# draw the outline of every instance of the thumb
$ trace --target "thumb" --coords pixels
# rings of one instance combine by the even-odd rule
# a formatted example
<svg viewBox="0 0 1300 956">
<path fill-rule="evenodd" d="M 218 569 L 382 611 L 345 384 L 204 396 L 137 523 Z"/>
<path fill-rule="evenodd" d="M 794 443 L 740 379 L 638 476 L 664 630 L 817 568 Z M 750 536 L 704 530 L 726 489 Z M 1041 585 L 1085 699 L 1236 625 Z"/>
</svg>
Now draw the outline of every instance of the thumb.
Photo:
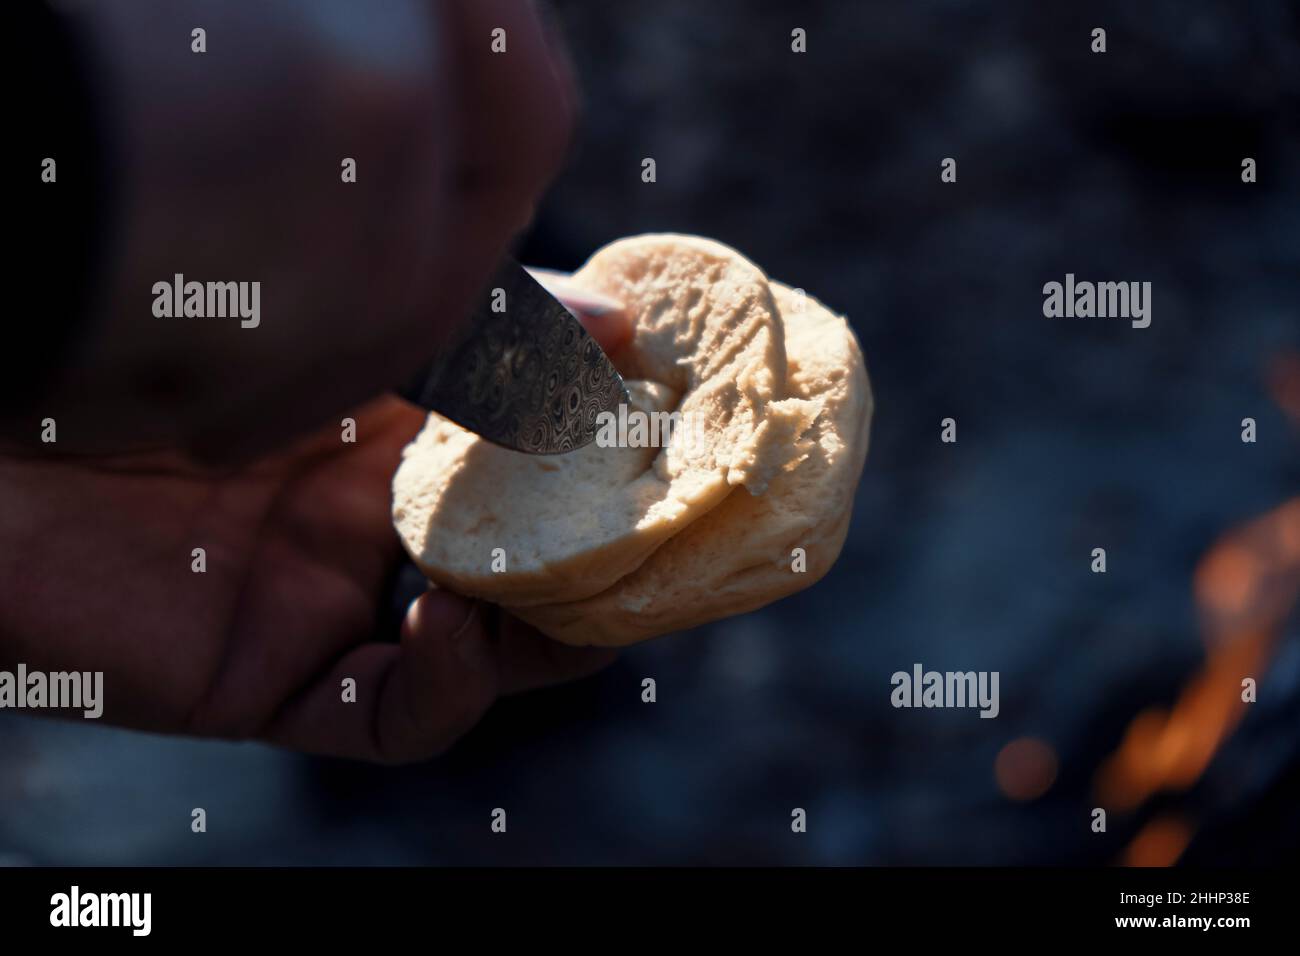
<svg viewBox="0 0 1300 956">
<path fill-rule="evenodd" d="M 283 709 L 265 735 L 270 742 L 313 753 L 394 764 L 426 759 L 444 751 L 478 721 L 498 695 L 498 674 L 493 643 L 488 633 L 483 606 L 448 592 L 429 590 L 413 603 L 403 623 L 400 644 L 366 643 L 341 656 L 331 670 Z M 344 700 L 339 687 L 350 677 L 355 683 L 355 701 Z"/>
</svg>

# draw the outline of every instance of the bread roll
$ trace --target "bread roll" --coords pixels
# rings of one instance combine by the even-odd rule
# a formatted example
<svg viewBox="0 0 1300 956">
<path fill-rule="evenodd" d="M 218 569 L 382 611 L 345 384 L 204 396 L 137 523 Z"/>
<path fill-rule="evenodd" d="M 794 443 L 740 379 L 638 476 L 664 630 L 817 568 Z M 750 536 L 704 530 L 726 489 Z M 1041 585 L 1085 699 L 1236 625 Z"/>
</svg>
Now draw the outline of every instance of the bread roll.
<svg viewBox="0 0 1300 956">
<path fill-rule="evenodd" d="M 842 546 L 867 448 L 872 399 L 862 356 L 848 323 L 815 300 L 768 280 L 752 263 L 718 243 L 689 236 L 653 235 L 620 240 L 601 250 L 574 276 L 574 282 L 623 300 L 635 320 L 633 341 L 613 357 L 638 411 L 679 412 L 680 424 L 667 448 L 603 447 L 597 443 L 561 456 L 530 456 L 493 446 L 434 414 L 407 451 L 394 480 L 394 521 L 403 543 L 431 582 L 502 605 L 555 639 L 574 644 L 621 645 L 761 606 L 815 582 L 831 567 Z M 803 548 L 807 570 L 793 570 L 793 549 Z"/>
</svg>

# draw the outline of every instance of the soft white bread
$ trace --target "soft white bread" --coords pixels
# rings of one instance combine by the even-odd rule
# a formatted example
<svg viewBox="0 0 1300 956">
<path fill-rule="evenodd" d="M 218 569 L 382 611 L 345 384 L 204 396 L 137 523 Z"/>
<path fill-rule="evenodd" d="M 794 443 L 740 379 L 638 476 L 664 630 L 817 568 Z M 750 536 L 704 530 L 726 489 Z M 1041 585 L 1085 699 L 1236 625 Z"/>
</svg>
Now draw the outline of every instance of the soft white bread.
<svg viewBox="0 0 1300 956">
<path fill-rule="evenodd" d="M 819 412 L 807 437 L 806 456 L 794 467 L 775 476 L 762 496 L 737 488 L 719 505 L 661 546 L 639 568 L 602 592 L 584 600 L 517 609 L 515 613 L 555 639 L 574 644 L 620 645 L 752 610 L 817 582 L 830 568 L 840 552 L 849 524 L 854 494 L 867 451 L 872 398 L 862 356 L 848 323 L 811 297 L 796 294 L 781 284 L 771 283 L 785 326 L 789 395 L 816 403 Z M 806 571 L 793 571 L 795 548 L 804 549 Z"/>
<path fill-rule="evenodd" d="M 600 250 L 573 280 L 624 301 L 635 319 L 633 342 L 614 356 L 637 410 L 679 412 L 690 441 L 677 434 L 667 448 L 608 448 L 595 444 L 559 457 L 532 457 L 495 447 L 435 415 L 408 449 L 394 481 L 394 521 L 405 546 L 432 582 L 504 605 L 555 639 L 577 644 L 623 644 L 761 606 L 813 583 L 832 565 L 842 546 L 867 445 L 872 400 L 862 357 L 848 324 L 814 300 L 766 279 L 757 268 L 726 246 L 693 237 L 658 235 L 621 240 Z M 803 548 L 807 570 L 794 571 L 793 549 Z"/>
</svg>

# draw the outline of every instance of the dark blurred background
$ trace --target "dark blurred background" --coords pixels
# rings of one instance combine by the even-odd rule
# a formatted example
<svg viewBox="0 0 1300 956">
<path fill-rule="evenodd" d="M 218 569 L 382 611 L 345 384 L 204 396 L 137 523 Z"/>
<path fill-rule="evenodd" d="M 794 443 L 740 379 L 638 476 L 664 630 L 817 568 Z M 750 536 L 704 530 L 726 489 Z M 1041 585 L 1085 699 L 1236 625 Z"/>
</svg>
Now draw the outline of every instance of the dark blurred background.
<svg viewBox="0 0 1300 956">
<path fill-rule="evenodd" d="M 581 139 L 522 248 L 525 261 L 569 270 L 609 239 L 652 230 L 714 236 L 850 317 L 866 353 L 878 404 L 871 449 L 844 555 L 819 586 L 758 612 L 632 648 L 596 679 L 506 701 L 443 760 L 396 770 L 305 757 L 262 747 L 155 737 L 75 723 L 0 717 L 0 862 L 91 864 L 567 863 L 648 864 L 1278 863 L 1300 847 L 1300 198 L 1300 14 L 1289 0 L 1057 4 L 655 1 L 557 4 L 586 99 Z M 936 670 L 999 670 L 1002 712 L 892 709 L 890 675 L 917 662 Z M 1041 286 L 1070 272 L 1080 279 L 1152 282 L 1153 324 L 1142 331 L 1119 319 L 1045 319 Z M 490 834 L 489 812 L 507 808 L 509 834 Z M 209 833 L 191 834 L 189 810 L 207 809 Z M 958 443 L 939 442 L 942 418 L 957 419 Z M 1108 53 L 1090 53 L 1092 27 L 1106 28 Z M 958 159 L 958 182 L 940 183 L 942 158 Z M 1108 808 L 1108 832 L 1091 832 L 1091 808 Z M 1258 703 L 1240 703 L 1240 680 L 1258 681 Z M 1090 573 L 1092 548 L 1107 549 L 1108 573 Z M 791 808 L 807 809 L 808 833 L 791 833 Z M 640 703 L 642 678 L 656 678 L 658 703 Z M 1241 159 L 1257 159 L 1258 183 L 1241 183 Z M 1257 419 L 1258 443 L 1240 441 L 1242 418 Z M 790 52 L 793 28 L 807 30 L 807 54 Z M 641 183 L 642 158 L 656 159 L 658 182 Z"/>
</svg>

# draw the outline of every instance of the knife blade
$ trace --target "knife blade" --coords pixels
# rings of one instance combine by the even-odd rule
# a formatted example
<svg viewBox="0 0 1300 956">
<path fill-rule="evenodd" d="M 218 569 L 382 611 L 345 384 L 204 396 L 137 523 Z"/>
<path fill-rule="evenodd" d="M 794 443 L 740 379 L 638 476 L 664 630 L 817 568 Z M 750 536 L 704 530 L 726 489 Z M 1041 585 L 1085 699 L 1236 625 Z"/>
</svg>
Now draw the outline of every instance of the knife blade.
<svg viewBox="0 0 1300 956">
<path fill-rule="evenodd" d="M 456 423 L 491 442 L 527 454 L 559 454 L 585 446 L 595 439 L 600 412 L 617 413 L 619 404 L 630 402 L 622 378 L 579 321 L 510 256 L 501 262 L 477 307 L 400 395 Z"/>
</svg>

